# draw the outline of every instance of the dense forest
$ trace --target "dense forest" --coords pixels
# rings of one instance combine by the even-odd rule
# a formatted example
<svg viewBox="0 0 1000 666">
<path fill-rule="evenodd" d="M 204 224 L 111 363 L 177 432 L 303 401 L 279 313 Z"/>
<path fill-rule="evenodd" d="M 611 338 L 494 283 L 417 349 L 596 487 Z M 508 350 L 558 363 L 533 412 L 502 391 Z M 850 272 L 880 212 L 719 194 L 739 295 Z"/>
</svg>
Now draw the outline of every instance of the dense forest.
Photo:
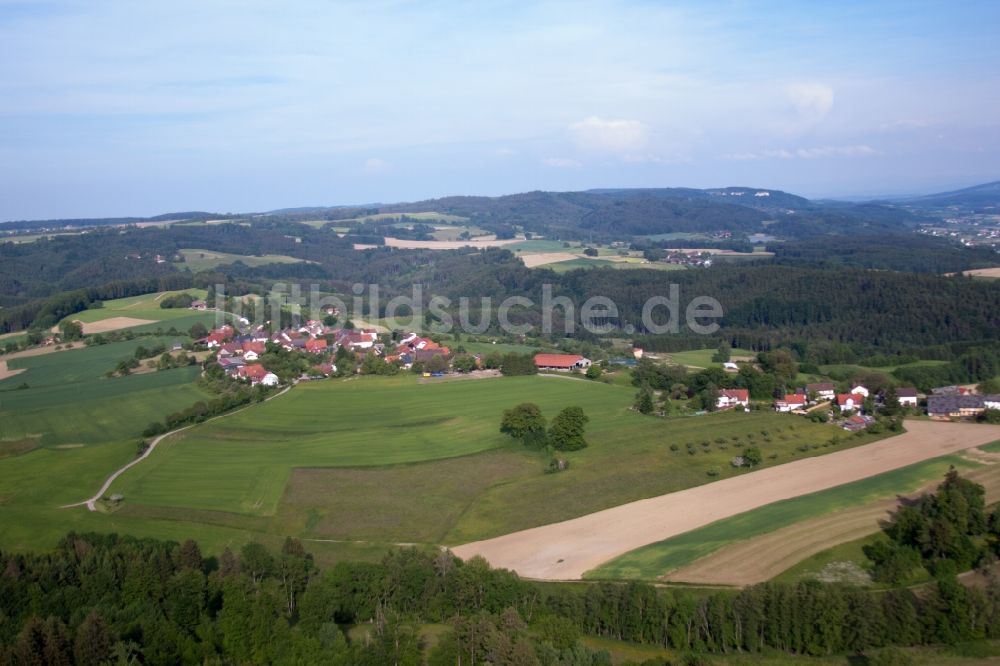
<svg viewBox="0 0 1000 666">
<path fill-rule="evenodd" d="M 768 650 L 807 655 L 872 654 L 884 646 L 943 644 L 1000 636 L 1000 586 L 994 581 L 984 588 L 966 588 L 947 576 L 919 591 L 895 590 L 877 593 L 854 587 L 816 583 L 754 585 L 743 590 L 713 592 L 660 589 L 644 584 L 540 585 L 490 567 L 478 557 L 464 563 L 446 552 L 406 549 L 389 552 L 380 563 L 340 563 L 322 572 L 298 540 L 288 538 L 277 553 L 256 542 L 217 557 L 204 557 L 195 542 L 173 543 L 113 535 L 69 534 L 52 553 L 0 555 L 0 664 L 23 664 L 180 663 L 424 664 L 460 663 L 610 665 L 610 655 L 586 648 L 579 639 L 586 634 L 698 653 L 757 653 Z M 425 623 L 443 623 L 448 627 L 433 647 L 425 645 L 417 631 Z M 348 640 L 345 628 L 360 627 Z"/>
<path fill-rule="evenodd" d="M 894 234 L 838 236 L 769 244 L 767 249 L 775 252 L 775 263 L 815 267 L 850 267 L 920 273 L 941 274 L 994 266 L 1000 263 L 1000 255 L 988 248 L 966 248 L 941 238 L 910 233 Z"/>
</svg>

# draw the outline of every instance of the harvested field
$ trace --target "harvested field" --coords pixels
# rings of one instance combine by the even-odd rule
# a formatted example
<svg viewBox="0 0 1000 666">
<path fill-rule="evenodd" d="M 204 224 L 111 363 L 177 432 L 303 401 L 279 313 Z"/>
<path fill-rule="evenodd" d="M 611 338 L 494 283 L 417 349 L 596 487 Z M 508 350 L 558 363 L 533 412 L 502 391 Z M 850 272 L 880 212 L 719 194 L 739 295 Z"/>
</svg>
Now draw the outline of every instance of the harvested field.
<svg viewBox="0 0 1000 666">
<path fill-rule="evenodd" d="M 516 239 L 497 240 L 494 236 L 486 236 L 466 241 L 427 241 L 405 240 L 388 237 L 385 238 L 385 246 L 406 249 L 420 249 L 443 250 L 459 249 L 467 247 L 477 248 L 500 247 L 524 241 Z M 355 244 L 355 249 L 371 249 L 377 247 L 376 245 Z"/>
<path fill-rule="evenodd" d="M 8 368 L 6 360 L 0 360 L 0 381 L 13 377 L 19 374 L 24 371 L 24 368 L 16 369 L 12 370 Z"/>
<path fill-rule="evenodd" d="M 586 572 L 615 557 L 635 549 L 771 503 L 827 489 L 1000 439 L 1000 426 L 909 421 L 906 433 L 868 445 L 773 467 L 673 493 L 626 504 L 571 520 L 518 532 L 457 547 L 453 551 L 463 559 L 480 554 L 496 567 L 509 568 L 526 577 L 550 580 L 579 579 Z"/>
<path fill-rule="evenodd" d="M 141 319 L 122 316 L 118 316 L 94 322 L 81 322 L 84 334 L 104 333 L 109 331 L 138 326 L 158 323 L 157 320 Z"/>
<path fill-rule="evenodd" d="M 991 267 L 993 268 L 977 269 L 963 271 L 963 275 L 978 277 L 996 278 L 1000 278 L 1000 267 Z"/>
<path fill-rule="evenodd" d="M 580 256 L 564 252 L 551 252 L 547 253 L 529 254 L 519 255 L 527 268 L 532 268 L 544 265 L 566 261 L 570 261 L 580 258 Z"/>
</svg>

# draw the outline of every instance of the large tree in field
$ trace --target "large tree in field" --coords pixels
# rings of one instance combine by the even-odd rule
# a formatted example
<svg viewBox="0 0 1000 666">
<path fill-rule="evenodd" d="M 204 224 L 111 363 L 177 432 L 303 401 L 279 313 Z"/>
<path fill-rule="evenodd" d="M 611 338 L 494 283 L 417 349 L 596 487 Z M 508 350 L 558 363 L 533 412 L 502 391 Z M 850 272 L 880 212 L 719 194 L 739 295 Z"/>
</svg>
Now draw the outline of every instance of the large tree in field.
<svg viewBox="0 0 1000 666">
<path fill-rule="evenodd" d="M 82 325 L 79 321 L 64 320 L 59 324 L 60 336 L 64 341 L 80 340 L 83 336 L 83 330 Z"/>
<path fill-rule="evenodd" d="M 523 403 L 511 409 L 505 411 L 501 420 L 500 431 L 522 441 L 526 446 L 540 446 L 544 444 L 546 431 L 546 421 L 539 407 L 532 403 Z"/>
<path fill-rule="evenodd" d="M 548 433 L 550 443 L 556 450 L 578 450 L 587 446 L 584 436 L 585 425 L 590 420 L 579 406 L 565 407 L 554 419 Z"/>
</svg>

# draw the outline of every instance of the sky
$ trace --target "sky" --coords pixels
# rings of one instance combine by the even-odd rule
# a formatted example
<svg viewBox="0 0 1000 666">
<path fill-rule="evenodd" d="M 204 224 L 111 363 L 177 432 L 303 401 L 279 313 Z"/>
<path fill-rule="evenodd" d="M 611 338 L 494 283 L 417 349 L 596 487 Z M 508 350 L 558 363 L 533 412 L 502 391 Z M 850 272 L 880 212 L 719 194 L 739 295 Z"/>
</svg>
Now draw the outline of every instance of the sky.
<svg viewBox="0 0 1000 666">
<path fill-rule="evenodd" d="M 522 2 L 174 0 L 31 1 L 0 0 L 0 220 L 152 215 L 176 211 L 250 212 L 289 207 L 411 201 L 456 194 L 496 195 L 533 190 L 576 190 L 601 187 L 766 187 L 814 197 L 855 197 L 936 192 L 1000 179 L 1000 2 L 752 2 L 560 1 Z"/>
</svg>

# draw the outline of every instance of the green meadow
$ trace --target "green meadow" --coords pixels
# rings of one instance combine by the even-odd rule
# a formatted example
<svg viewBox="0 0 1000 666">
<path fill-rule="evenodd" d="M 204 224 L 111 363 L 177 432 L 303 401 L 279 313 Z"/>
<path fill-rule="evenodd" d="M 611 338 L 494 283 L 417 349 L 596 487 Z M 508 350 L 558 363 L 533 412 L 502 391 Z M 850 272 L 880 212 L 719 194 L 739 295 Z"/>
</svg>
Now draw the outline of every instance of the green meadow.
<svg viewBox="0 0 1000 666">
<path fill-rule="evenodd" d="M 668 572 L 691 563 L 725 546 L 840 509 L 863 504 L 875 500 L 913 492 L 942 477 L 951 465 L 961 469 L 976 468 L 976 464 L 958 455 L 936 458 L 827 490 L 771 504 L 644 547 L 627 553 L 585 574 L 588 579 L 625 579 L 656 580 Z"/>
<path fill-rule="evenodd" d="M 191 294 L 197 298 L 205 298 L 207 291 L 199 289 L 188 289 L 184 290 L 163 292 L 105 301 L 102 307 L 82 311 L 69 316 L 68 319 L 91 323 L 115 317 L 129 317 L 159 321 L 187 318 L 195 314 L 192 310 L 184 308 L 170 308 L 164 309 L 159 306 L 161 299 L 167 296 L 185 293 Z M 200 316 L 206 316 L 202 312 Z"/>
<path fill-rule="evenodd" d="M 262 530 L 283 529 L 307 538 L 343 540 L 381 540 L 454 544 L 560 520 L 738 473 L 727 462 L 751 442 L 761 445 L 769 465 L 819 453 L 835 429 L 768 412 L 714 414 L 668 421 L 631 412 L 633 388 L 559 377 L 540 377 L 424 381 L 405 375 L 397 378 L 360 378 L 303 384 L 273 401 L 186 431 L 164 442 L 149 461 L 125 473 L 111 489 L 128 497 L 123 511 L 159 518 L 198 515 L 207 522 Z M 528 450 L 497 432 L 502 410 L 527 400 L 536 402 L 550 419 L 562 406 L 579 405 L 590 416 L 588 449 L 566 454 L 571 469 L 559 474 L 545 474 L 546 454 Z"/>
<path fill-rule="evenodd" d="M 117 362 L 132 355 L 138 345 L 151 346 L 159 341 L 169 345 L 175 338 L 146 338 L 10 360 L 8 365 L 25 371 L 0 383 L 0 548 L 26 549 L 51 547 L 67 531 L 77 529 L 110 531 L 118 528 L 83 509 L 58 509 L 59 505 L 80 501 L 93 494 L 109 474 L 134 458 L 140 433 L 147 424 L 210 397 L 195 384 L 200 368 L 193 367 L 125 377 L 105 378 L 103 373 L 114 368 Z M 141 534 L 171 538 L 163 526 L 138 526 Z"/>
<path fill-rule="evenodd" d="M 711 358 L 716 354 L 718 350 L 713 348 L 703 349 L 680 352 L 674 352 L 666 355 L 672 363 L 696 368 L 722 367 L 722 363 L 714 361 Z M 739 349 L 733 349 L 731 353 L 732 357 L 744 357 L 746 356 L 755 357 L 756 353 L 751 350 Z"/>
</svg>

